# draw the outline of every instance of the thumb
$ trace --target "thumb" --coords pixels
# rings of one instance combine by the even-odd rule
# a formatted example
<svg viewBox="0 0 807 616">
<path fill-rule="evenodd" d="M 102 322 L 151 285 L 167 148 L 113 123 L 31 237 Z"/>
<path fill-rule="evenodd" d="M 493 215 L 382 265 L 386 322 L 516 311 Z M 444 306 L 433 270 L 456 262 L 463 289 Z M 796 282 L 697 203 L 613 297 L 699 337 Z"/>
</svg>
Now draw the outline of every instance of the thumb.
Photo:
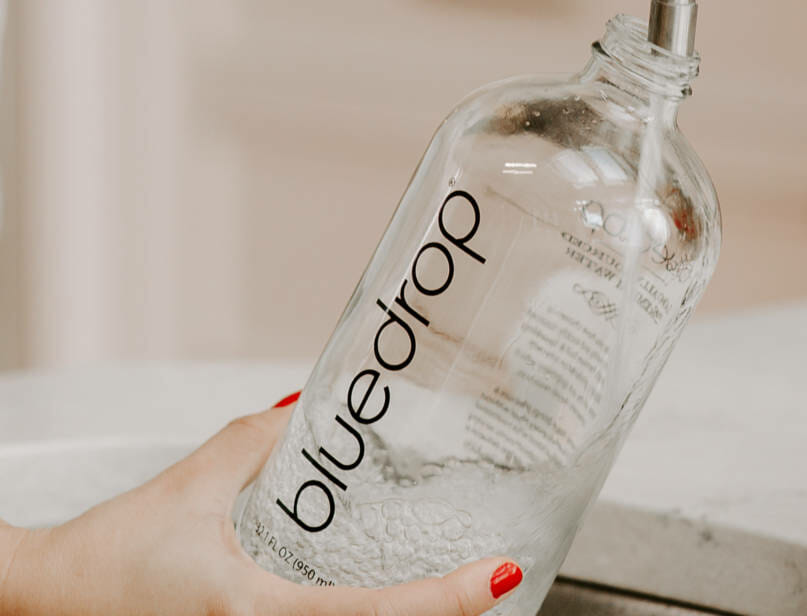
<svg viewBox="0 0 807 616">
<path fill-rule="evenodd" d="M 299 396 L 299 391 L 282 400 L 266 411 L 237 418 L 230 423 L 172 469 L 182 476 L 203 477 L 206 491 L 218 493 L 226 499 L 234 500 L 242 488 L 255 478 L 264 464 L 283 431 Z"/>
<path fill-rule="evenodd" d="M 305 609 L 301 613 L 313 613 L 331 616 L 343 616 L 348 613 L 363 616 L 396 616 L 414 614 L 421 616 L 475 616 L 486 612 L 508 596 L 520 583 L 523 576 L 520 567 L 512 561 L 499 557 L 485 559 L 468 564 L 441 578 L 430 578 L 392 587 L 376 590 L 343 587 L 319 588 L 306 587 Z"/>
</svg>

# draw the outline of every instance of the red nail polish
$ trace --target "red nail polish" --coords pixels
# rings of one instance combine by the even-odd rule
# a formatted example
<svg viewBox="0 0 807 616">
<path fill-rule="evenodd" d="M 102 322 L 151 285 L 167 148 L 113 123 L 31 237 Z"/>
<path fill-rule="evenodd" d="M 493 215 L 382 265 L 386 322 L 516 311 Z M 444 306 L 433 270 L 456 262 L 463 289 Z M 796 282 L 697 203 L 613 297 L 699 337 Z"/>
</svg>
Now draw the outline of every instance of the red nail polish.
<svg viewBox="0 0 807 616">
<path fill-rule="evenodd" d="M 494 571 L 490 579 L 490 588 L 493 598 L 497 599 L 508 592 L 512 590 L 522 581 L 523 575 L 519 566 L 512 562 L 508 562 L 503 564 Z"/>
<path fill-rule="evenodd" d="M 300 396 L 301 392 L 302 391 L 298 391 L 282 399 L 271 408 L 279 408 L 283 407 L 288 406 L 296 402 Z"/>
</svg>

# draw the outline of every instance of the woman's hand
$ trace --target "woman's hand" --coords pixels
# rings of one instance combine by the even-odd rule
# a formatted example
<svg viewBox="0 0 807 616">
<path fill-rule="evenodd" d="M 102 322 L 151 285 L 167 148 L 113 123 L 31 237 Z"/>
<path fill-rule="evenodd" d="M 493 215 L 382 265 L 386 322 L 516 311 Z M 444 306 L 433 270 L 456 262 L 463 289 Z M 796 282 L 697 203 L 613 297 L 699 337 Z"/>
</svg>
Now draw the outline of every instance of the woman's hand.
<svg viewBox="0 0 807 616">
<path fill-rule="evenodd" d="M 202 615 L 242 616 L 263 615 L 471 616 L 485 612 L 521 581 L 521 570 L 503 558 L 490 558 L 467 565 L 447 576 L 379 590 L 342 587 L 310 587 L 297 585 L 260 569 L 241 549 L 233 528 L 231 510 L 238 492 L 256 476 L 288 420 L 292 408 L 288 406 L 237 419 L 188 457 L 139 488 L 104 503 L 60 527 L 31 531 L 0 525 L 0 614 L 61 616 Z"/>
</svg>

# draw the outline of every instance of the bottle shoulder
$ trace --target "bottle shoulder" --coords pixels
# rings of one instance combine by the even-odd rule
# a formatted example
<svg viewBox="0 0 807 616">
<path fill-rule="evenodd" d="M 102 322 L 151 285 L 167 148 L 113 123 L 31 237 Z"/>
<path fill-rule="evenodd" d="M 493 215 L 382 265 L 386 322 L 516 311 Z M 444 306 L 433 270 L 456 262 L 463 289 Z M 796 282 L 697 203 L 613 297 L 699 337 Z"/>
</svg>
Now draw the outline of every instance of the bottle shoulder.
<svg viewBox="0 0 807 616">
<path fill-rule="evenodd" d="M 433 145 L 453 168 L 467 175 L 482 176 L 500 192 L 524 195 L 540 195 L 545 207 L 568 210 L 578 208 L 580 203 L 596 202 L 624 209 L 633 206 L 641 196 L 640 176 L 653 175 L 649 180 L 651 197 L 669 227 L 669 235 L 678 237 L 691 254 L 705 257 L 711 268 L 716 260 L 720 242 L 720 214 L 716 192 L 703 163 L 675 124 L 654 125 L 645 109 L 633 98 L 606 83 L 596 82 L 585 83 L 573 78 L 562 80 L 544 76 L 525 76 L 497 82 L 475 91 L 459 104 L 438 130 Z"/>
<path fill-rule="evenodd" d="M 676 130 L 668 136 L 668 147 L 671 151 L 668 157 L 669 163 L 673 171 L 673 176 L 677 184 L 687 186 L 687 191 L 698 204 L 700 213 L 714 238 L 718 249 L 722 233 L 722 218 L 717 191 L 712 179 L 704 163 L 682 131 Z"/>
</svg>

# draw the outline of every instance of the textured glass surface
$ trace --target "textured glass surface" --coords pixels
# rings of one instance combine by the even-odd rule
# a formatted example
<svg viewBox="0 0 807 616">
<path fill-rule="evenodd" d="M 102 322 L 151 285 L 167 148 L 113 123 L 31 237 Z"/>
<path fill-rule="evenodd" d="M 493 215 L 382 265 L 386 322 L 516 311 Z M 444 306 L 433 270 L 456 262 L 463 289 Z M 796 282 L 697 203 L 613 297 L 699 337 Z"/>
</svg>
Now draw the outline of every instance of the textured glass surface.
<svg viewBox="0 0 807 616">
<path fill-rule="evenodd" d="M 536 77 L 516 78 L 486 86 L 463 101 L 438 129 L 308 383 L 285 436 L 261 474 L 240 518 L 239 533 L 244 548 L 264 567 L 295 582 L 315 584 L 385 585 L 448 572 L 460 564 L 485 555 L 506 554 L 518 559 L 525 572 L 525 584 L 495 612 L 533 614 L 557 572 L 588 504 L 596 495 L 625 436 L 714 269 L 719 247 L 720 223 L 716 195 L 703 166 L 675 126 L 675 112 L 697 70 L 698 59 L 674 57 L 646 43 L 643 25 L 621 16 L 611 21 L 587 68 L 566 82 L 552 84 Z"/>
</svg>

